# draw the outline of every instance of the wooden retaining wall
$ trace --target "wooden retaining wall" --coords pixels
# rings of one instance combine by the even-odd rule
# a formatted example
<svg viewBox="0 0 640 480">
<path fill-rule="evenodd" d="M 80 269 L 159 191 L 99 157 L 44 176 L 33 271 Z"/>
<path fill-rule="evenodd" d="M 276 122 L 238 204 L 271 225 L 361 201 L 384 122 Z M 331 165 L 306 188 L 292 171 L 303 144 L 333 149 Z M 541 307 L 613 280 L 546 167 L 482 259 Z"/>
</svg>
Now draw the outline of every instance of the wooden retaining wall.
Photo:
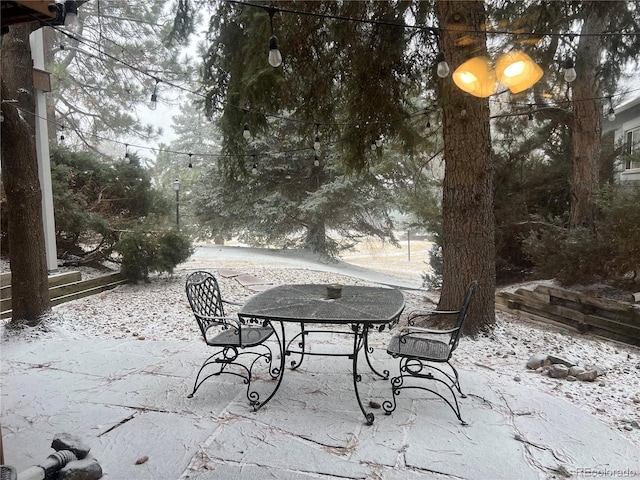
<svg viewBox="0 0 640 480">
<path fill-rule="evenodd" d="M 115 287 L 122 284 L 127 283 L 127 279 L 123 277 L 120 273 L 115 273 L 87 280 L 81 280 L 81 276 L 80 272 L 75 271 L 64 273 L 49 275 L 50 306 L 54 306 L 69 301 L 74 300 L 98 293 Z M 0 318 L 2 319 L 11 317 L 11 274 L 7 273 L 0 275 Z"/>
<path fill-rule="evenodd" d="M 496 297 L 496 309 L 544 322 L 550 322 L 569 327 L 583 333 L 588 332 L 592 334 L 633 345 L 640 346 L 640 307 L 629 302 L 616 301 L 587 295 L 554 287 L 539 285 L 532 290 L 522 288 L 512 292 L 497 292 Z"/>
</svg>

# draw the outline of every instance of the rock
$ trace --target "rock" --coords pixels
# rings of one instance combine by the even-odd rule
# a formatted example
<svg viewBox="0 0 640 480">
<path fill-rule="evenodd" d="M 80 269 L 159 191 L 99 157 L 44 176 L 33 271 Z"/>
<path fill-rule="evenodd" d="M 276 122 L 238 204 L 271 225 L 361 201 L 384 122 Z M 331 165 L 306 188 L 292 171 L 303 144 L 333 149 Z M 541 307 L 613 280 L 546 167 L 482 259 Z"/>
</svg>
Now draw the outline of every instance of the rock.
<svg viewBox="0 0 640 480">
<path fill-rule="evenodd" d="M 101 467 L 95 458 L 90 457 L 84 459 L 70 462 L 58 472 L 58 476 L 56 478 L 59 480 L 96 480 L 101 478 L 103 473 Z"/>
<path fill-rule="evenodd" d="M 585 368 L 578 366 L 573 366 L 569 368 L 569 375 L 575 377 L 579 374 L 583 373 L 587 370 Z"/>
<path fill-rule="evenodd" d="M 572 382 L 577 381 L 577 378 L 576 377 L 572 375 L 568 375 L 566 378 L 566 380 Z"/>
<path fill-rule="evenodd" d="M 535 355 L 531 356 L 527 363 L 527 368 L 530 369 L 535 370 L 543 366 L 543 362 L 547 359 L 547 355 L 543 354 L 533 354 Z"/>
<path fill-rule="evenodd" d="M 549 376 L 553 378 L 566 378 L 568 375 L 569 370 L 568 366 L 560 363 L 553 363 L 549 371 Z"/>
<path fill-rule="evenodd" d="M 576 379 L 583 381 L 594 381 L 598 376 L 598 374 L 596 370 L 588 370 L 586 371 L 576 375 Z"/>
<path fill-rule="evenodd" d="M 548 355 L 548 360 L 553 364 L 561 364 L 566 366 L 567 367 L 571 367 L 577 365 L 577 361 L 575 361 L 572 359 L 565 358 L 552 355 Z"/>
<path fill-rule="evenodd" d="M 78 459 L 84 459 L 88 454 L 91 448 L 83 442 L 77 436 L 66 433 L 60 433 L 55 435 L 51 445 L 52 448 L 57 451 L 66 450 L 72 451 Z"/>
<path fill-rule="evenodd" d="M 520 382 L 521 380 L 522 379 L 518 376 L 514 376 L 513 380 L 517 382 Z"/>
</svg>

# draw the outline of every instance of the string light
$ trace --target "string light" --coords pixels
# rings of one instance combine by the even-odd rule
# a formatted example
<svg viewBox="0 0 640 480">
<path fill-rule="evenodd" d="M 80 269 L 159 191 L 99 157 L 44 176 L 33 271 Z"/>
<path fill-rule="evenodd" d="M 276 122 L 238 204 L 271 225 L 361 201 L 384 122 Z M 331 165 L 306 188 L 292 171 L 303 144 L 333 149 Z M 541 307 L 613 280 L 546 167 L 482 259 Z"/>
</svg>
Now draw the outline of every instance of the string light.
<svg viewBox="0 0 640 480">
<path fill-rule="evenodd" d="M 316 129 L 314 142 L 313 147 L 316 152 L 319 152 L 321 147 L 320 142 L 319 130 L 319 126 L 320 125 L 316 124 Z"/>
<path fill-rule="evenodd" d="M 316 152 L 314 155 L 315 159 L 314 157 L 314 166 L 317 167 L 320 165 L 319 158 L 318 159 L 318 155 Z"/>
<path fill-rule="evenodd" d="M 60 125 L 60 131 L 61 129 L 60 138 L 59 136 L 60 141 L 64 141 L 65 140 L 64 131 L 64 125 Z"/>
<path fill-rule="evenodd" d="M 446 78 L 450 72 L 450 68 L 446 60 L 444 53 L 441 51 L 437 54 L 436 59 L 437 65 L 437 69 L 436 69 L 438 77 L 442 78 Z"/>
<path fill-rule="evenodd" d="M 243 138 L 247 140 L 249 140 L 251 136 L 248 123 L 245 122 L 243 130 Z"/>
<path fill-rule="evenodd" d="M 65 14 L 64 21 L 64 25 L 66 29 L 73 33 L 78 33 L 80 29 L 80 25 L 78 19 L 78 6 L 76 1 L 66 0 L 64 6 Z"/>
<path fill-rule="evenodd" d="M 155 78 L 155 83 L 152 95 L 151 94 L 150 101 L 148 105 L 148 106 L 150 110 L 155 110 L 157 107 L 157 91 L 158 85 L 160 81 L 158 78 Z"/>
<path fill-rule="evenodd" d="M 128 147 L 129 145 L 125 143 L 125 155 L 124 157 L 128 159 L 129 157 Z"/>
<path fill-rule="evenodd" d="M 565 67 L 564 74 L 564 78 L 567 83 L 571 83 L 576 80 L 577 76 L 577 75 L 576 71 L 574 67 L 574 63 L 572 59 L 567 59 L 565 62 L 564 69 Z"/>
<path fill-rule="evenodd" d="M 382 137 L 380 134 L 376 139 L 375 142 L 376 147 L 378 148 L 382 147 L 383 142 Z"/>
<path fill-rule="evenodd" d="M 278 39 L 274 34 L 273 23 L 273 16 L 275 12 L 275 8 L 271 7 L 269 10 L 271 32 L 271 36 L 269 40 L 269 52 L 268 59 L 269 63 L 273 68 L 278 67 L 282 65 L 282 56 L 279 50 Z"/>
<path fill-rule="evenodd" d="M 609 109 L 607 113 L 607 117 L 609 121 L 615 121 L 616 117 L 614 107 L 613 109 L 612 99 L 613 98 L 609 97 L 609 105 L 610 105 Z"/>
<path fill-rule="evenodd" d="M 189 153 L 188 155 L 189 159 L 188 168 L 193 168 L 192 161 L 192 153 Z"/>
<path fill-rule="evenodd" d="M 172 87 L 194 95 L 205 97 L 202 93 L 192 91 L 184 87 L 154 76 L 143 70 L 101 50 L 100 48 L 89 44 L 79 37 L 78 42 L 87 45 L 88 47 L 97 51 L 102 55 L 124 65 L 125 66 L 142 74 L 147 75 L 152 78 L 157 82 L 162 81 Z M 302 123 L 314 123 L 314 122 L 274 115 L 260 113 L 268 117 L 288 121 Z M 599 34 L 576 34 L 575 36 L 602 36 L 623 35 L 620 33 L 608 32 L 604 32 Z M 438 63 L 444 62 L 442 70 L 446 70 L 448 66 L 442 52 L 440 52 L 437 57 Z M 436 35 L 440 32 L 445 30 L 424 26 L 420 29 L 428 30 Z M 381 23 L 385 24 L 389 23 L 347 18 L 339 18 L 345 20 L 357 21 L 367 23 Z M 59 29 L 53 24 L 47 24 L 62 34 L 71 38 L 76 38 Z M 403 28 L 418 28 L 414 26 L 394 23 L 388 25 Z M 308 14 L 305 12 L 296 12 L 283 9 L 276 9 L 271 7 L 274 11 L 296 13 L 303 15 Z M 336 123 L 335 126 L 360 126 L 356 123 Z M 237 3 L 243 5 L 257 7 L 259 6 L 238 1 L 228 0 L 232 3 Z M 501 34 L 516 34 L 513 32 L 507 32 L 492 31 L 484 33 Z M 539 35 L 564 36 L 567 34 L 559 34 L 548 32 Z M 242 108 L 225 102 L 220 103 L 231 108 Z M 331 16 L 313 14 L 316 16 L 334 18 Z M 526 33 L 518 32 L 518 35 L 526 35 Z M 429 120 L 426 127 L 431 128 Z M 616 94 L 616 96 L 624 95 L 625 93 Z M 584 99 L 580 101 L 585 101 L 589 99 Z M 602 99 L 607 97 L 598 97 Z M 258 7 L 265 9 L 265 7 Z"/>
</svg>

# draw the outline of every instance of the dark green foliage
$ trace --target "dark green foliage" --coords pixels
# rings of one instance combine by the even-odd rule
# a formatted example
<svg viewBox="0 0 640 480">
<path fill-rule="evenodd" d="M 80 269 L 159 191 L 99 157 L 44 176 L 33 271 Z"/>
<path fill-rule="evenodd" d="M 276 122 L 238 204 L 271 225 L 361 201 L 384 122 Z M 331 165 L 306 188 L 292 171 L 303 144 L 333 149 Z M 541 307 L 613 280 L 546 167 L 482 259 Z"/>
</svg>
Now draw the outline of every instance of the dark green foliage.
<svg viewBox="0 0 640 480">
<path fill-rule="evenodd" d="M 119 231 L 135 227 L 146 217 L 155 213 L 160 214 L 167 204 L 152 189 L 149 174 L 140 164 L 134 153 L 127 159 L 111 161 L 92 153 L 78 152 L 53 147 L 51 153 L 53 194 L 57 236 L 56 240 L 59 255 L 70 254 L 84 257 L 89 251 L 96 259 L 96 263 L 108 255 L 113 245 L 118 239 Z"/>
<path fill-rule="evenodd" d="M 603 190 L 598 197 L 599 216 L 594 229 L 581 228 L 567 229 L 559 221 L 542 224 L 537 233 L 529 235 L 525 242 L 525 250 L 535 264 L 535 273 L 542 277 L 554 277 L 564 284 L 584 284 L 596 281 L 605 281 L 613 284 L 637 286 L 640 282 L 640 189 L 632 190 L 618 187 Z"/>
<path fill-rule="evenodd" d="M 172 275 L 175 266 L 187 260 L 193 252 L 193 246 L 188 237 L 174 230 L 167 231 L 159 234 L 137 230 L 123 236 L 122 240 L 115 246 L 115 250 L 122 255 L 121 273 L 134 282 L 142 280 L 149 281 L 149 274 L 156 272 L 160 273 L 167 272 Z"/>
</svg>

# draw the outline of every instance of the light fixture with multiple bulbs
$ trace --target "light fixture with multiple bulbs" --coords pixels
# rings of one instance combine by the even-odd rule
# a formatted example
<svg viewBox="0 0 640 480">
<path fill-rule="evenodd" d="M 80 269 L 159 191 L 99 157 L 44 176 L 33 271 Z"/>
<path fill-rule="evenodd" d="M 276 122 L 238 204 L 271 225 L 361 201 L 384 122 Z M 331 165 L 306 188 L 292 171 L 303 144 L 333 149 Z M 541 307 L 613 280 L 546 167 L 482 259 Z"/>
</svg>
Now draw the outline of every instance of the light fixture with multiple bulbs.
<svg viewBox="0 0 640 480">
<path fill-rule="evenodd" d="M 477 97 L 489 97 L 497 92 L 497 83 L 504 85 L 513 93 L 519 93 L 531 87 L 541 79 L 544 73 L 541 67 L 534 62 L 526 53 L 519 51 L 511 51 L 500 56 L 497 60 L 494 69 L 489 58 L 485 56 L 478 56 L 466 61 L 455 70 L 452 77 L 455 84 L 462 90 Z"/>
</svg>

